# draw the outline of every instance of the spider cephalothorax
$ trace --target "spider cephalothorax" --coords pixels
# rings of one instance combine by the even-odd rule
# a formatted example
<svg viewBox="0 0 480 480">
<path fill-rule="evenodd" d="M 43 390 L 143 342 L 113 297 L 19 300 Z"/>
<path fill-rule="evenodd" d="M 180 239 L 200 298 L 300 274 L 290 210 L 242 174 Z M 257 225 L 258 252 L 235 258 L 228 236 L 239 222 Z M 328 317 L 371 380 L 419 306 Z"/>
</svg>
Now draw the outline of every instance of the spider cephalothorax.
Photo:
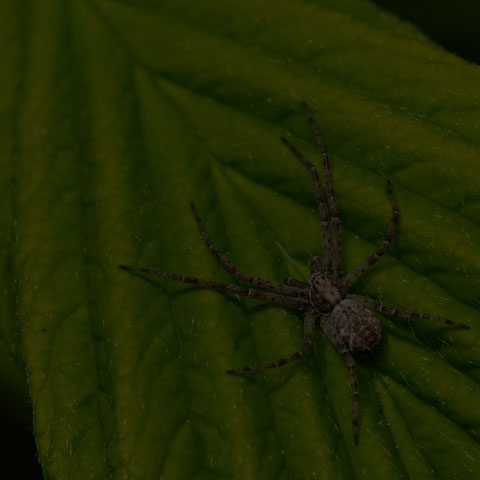
<svg viewBox="0 0 480 480">
<path fill-rule="evenodd" d="M 318 273 L 312 273 L 308 283 L 309 287 L 308 291 L 311 308 L 320 315 L 332 312 L 332 309 L 340 303 L 347 295 L 347 288 L 342 278 Z"/>
<path fill-rule="evenodd" d="M 312 272 L 307 283 L 288 276 L 284 284 L 249 275 L 242 272 L 213 244 L 192 202 L 191 209 L 205 242 L 212 253 L 238 280 L 246 282 L 258 288 L 249 288 L 200 279 L 194 277 L 169 273 L 148 268 L 120 265 L 125 270 L 143 272 L 204 287 L 266 301 L 284 307 L 296 309 L 304 312 L 304 341 L 301 349 L 276 361 L 229 370 L 230 374 L 277 367 L 303 357 L 312 347 L 315 321 L 319 320 L 320 326 L 336 349 L 344 357 L 349 373 L 349 379 L 353 397 L 352 418 L 355 443 L 358 443 L 358 389 L 355 372 L 355 363 L 351 352 L 374 352 L 378 348 L 381 338 L 380 322 L 371 310 L 391 316 L 433 320 L 448 325 L 454 325 L 461 328 L 468 328 L 466 325 L 425 313 L 400 310 L 387 307 L 370 298 L 347 293 L 350 286 L 374 265 L 389 248 L 399 217 L 399 209 L 394 196 L 391 182 L 387 182 L 388 197 L 392 207 L 392 215 L 383 244 L 359 266 L 343 277 L 341 266 L 341 225 L 336 197 L 334 192 L 328 156 L 317 126 L 306 104 L 301 102 L 322 154 L 327 196 L 325 201 L 319 184 L 317 171 L 314 165 L 286 139 L 282 138 L 284 143 L 310 171 L 313 179 L 316 200 L 321 218 L 322 244 L 322 256 L 312 257 Z"/>
</svg>

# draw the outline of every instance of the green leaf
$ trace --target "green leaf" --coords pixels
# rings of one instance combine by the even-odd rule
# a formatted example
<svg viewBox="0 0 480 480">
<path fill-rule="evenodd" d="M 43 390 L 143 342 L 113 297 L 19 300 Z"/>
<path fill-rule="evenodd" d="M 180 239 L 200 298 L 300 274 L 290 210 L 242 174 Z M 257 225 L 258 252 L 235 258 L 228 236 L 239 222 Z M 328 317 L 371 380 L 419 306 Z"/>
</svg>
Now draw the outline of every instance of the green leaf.
<svg viewBox="0 0 480 480">
<path fill-rule="evenodd" d="M 18 2 L 7 0 L 1 6 L 5 74 L 2 78 L 0 159 L 3 170 L 0 209 L 2 269 L 1 336 L 28 376 L 40 462 L 46 478 L 354 478 L 471 478 L 480 472 L 479 349 L 480 233 L 479 224 L 480 70 L 439 49 L 410 26 L 359 0 L 221 2 L 61 0 Z M 204 245 L 187 203 L 194 200 L 213 240 L 242 271 L 281 282 L 288 274 L 306 280 L 311 256 L 321 253 L 321 230 L 309 172 L 278 140 L 285 135 L 320 168 L 321 158 L 299 100 L 308 101 L 328 147 L 341 212 L 345 271 L 351 270 L 382 243 L 391 213 L 385 182 L 392 179 L 402 216 L 391 250 L 351 291 L 371 296 L 393 307 L 445 316 L 472 326 L 468 332 L 430 322 L 382 317 L 383 343 L 376 359 L 357 358 L 360 443 L 354 447 L 351 419 L 351 396 L 346 365 L 322 332 L 317 332 L 313 354 L 284 368 L 238 376 L 226 376 L 225 369 L 276 359 L 299 348 L 302 338 L 300 313 L 155 277 L 133 275 L 118 269 L 117 264 L 132 264 L 224 282 L 234 282 Z"/>
</svg>

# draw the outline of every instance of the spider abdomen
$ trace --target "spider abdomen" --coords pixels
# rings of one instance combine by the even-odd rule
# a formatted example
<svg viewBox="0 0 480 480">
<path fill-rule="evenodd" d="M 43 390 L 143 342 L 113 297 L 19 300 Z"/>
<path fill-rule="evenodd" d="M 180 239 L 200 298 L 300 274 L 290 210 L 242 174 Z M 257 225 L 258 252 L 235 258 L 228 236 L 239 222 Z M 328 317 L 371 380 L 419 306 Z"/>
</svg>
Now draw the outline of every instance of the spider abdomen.
<svg viewBox="0 0 480 480">
<path fill-rule="evenodd" d="M 351 299 L 344 299 L 335 307 L 330 315 L 323 318 L 321 322 L 322 328 L 330 340 L 338 349 L 346 347 L 351 352 L 358 352 L 367 351 L 372 353 L 376 351 L 379 345 L 381 338 L 381 328 L 379 320 L 374 314 L 361 304 Z"/>
</svg>

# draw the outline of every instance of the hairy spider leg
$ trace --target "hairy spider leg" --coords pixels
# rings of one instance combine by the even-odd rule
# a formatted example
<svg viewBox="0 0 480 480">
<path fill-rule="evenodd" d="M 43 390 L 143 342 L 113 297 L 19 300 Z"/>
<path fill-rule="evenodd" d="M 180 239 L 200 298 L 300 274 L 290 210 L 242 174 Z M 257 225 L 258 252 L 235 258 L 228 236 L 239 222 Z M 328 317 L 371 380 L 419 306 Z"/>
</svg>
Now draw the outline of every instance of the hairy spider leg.
<svg viewBox="0 0 480 480">
<path fill-rule="evenodd" d="M 190 206 L 194 217 L 200 230 L 202 236 L 210 252 L 222 263 L 224 267 L 238 279 L 255 285 L 267 290 L 289 296 L 300 296 L 303 292 L 303 288 L 299 288 L 295 286 L 291 286 L 272 281 L 258 277 L 248 275 L 238 270 L 238 269 L 218 248 L 211 240 L 193 202 L 190 202 Z"/>
<path fill-rule="evenodd" d="M 352 393 L 352 421 L 354 433 L 354 442 L 356 446 L 358 443 L 359 432 L 358 431 L 358 414 L 359 394 L 358 383 L 356 377 L 355 366 L 355 362 L 353 358 L 346 345 L 341 345 L 338 351 L 344 358 L 349 372 L 349 382 Z"/>
<path fill-rule="evenodd" d="M 331 216 L 332 246 L 332 273 L 338 276 L 342 276 L 342 250 L 341 227 L 338 204 L 334 190 L 328 153 L 324 144 L 317 125 L 305 101 L 301 102 L 322 155 L 324 175 L 327 189 L 327 201 L 330 211 Z"/>
<path fill-rule="evenodd" d="M 202 287 L 245 296 L 256 299 L 266 301 L 273 304 L 294 309 L 305 310 L 311 308 L 309 301 L 304 299 L 284 296 L 256 289 L 246 288 L 235 285 L 227 284 L 201 279 L 194 277 L 169 273 L 153 269 L 126 265 L 119 265 L 118 267 L 125 270 L 132 271 L 141 272 L 195 285 Z"/>
<path fill-rule="evenodd" d="M 263 364 L 250 365 L 240 368 L 227 370 L 226 373 L 231 374 L 238 374 L 256 370 L 276 368 L 301 358 L 307 354 L 311 347 L 314 339 L 315 317 L 313 312 L 307 312 L 304 317 L 304 339 L 302 348 L 290 355 L 281 358 L 273 362 L 261 363 Z"/>
<path fill-rule="evenodd" d="M 318 178 L 318 173 L 315 166 L 310 162 L 306 156 L 302 153 L 285 138 L 281 136 L 281 140 L 310 171 L 312 176 L 317 204 L 320 212 L 321 218 L 322 246 L 322 273 L 330 273 L 332 268 L 332 260 L 331 241 L 330 228 L 328 218 L 328 210 L 323 198 Z"/>
<path fill-rule="evenodd" d="M 387 180 L 387 189 L 388 195 L 392 208 L 392 216 L 385 237 L 383 244 L 363 262 L 353 270 L 346 275 L 345 282 L 348 288 L 362 275 L 370 269 L 386 252 L 390 246 L 397 226 L 400 215 L 399 208 L 393 192 L 393 188 L 390 180 Z"/>
<path fill-rule="evenodd" d="M 446 318 L 425 313 L 400 310 L 388 307 L 368 297 L 351 294 L 346 297 L 350 298 L 380 313 L 383 313 L 389 316 L 402 318 L 423 319 L 435 321 L 447 325 L 455 326 L 464 329 L 469 329 L 470 327 L 462 323 L 453 321 Z"/>
<path fill-rule="evenodd" d="M 305 289 L 309 286 L 308 283 L 301 281 L 291 276 L 288 276 L 284 281 L 285 284 L 288 285 L 299 288 L 300 289 Z"/>
</svg>

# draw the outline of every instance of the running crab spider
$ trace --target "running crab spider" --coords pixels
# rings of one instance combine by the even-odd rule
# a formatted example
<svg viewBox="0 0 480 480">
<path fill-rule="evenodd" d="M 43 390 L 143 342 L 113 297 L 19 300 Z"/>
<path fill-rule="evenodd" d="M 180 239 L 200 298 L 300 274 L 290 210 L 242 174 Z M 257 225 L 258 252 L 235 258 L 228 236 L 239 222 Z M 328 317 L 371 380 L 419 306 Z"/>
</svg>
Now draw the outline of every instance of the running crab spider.
<svg viewBox="0 0 480 480">
<path fill-rule="evenodd" d="M 359 393 L 355 371 L 355 364 L 352 353 L 365 351 L 375 353 L 381 340 L 381 329 L 379 320 L 371 311 L 379 312 L 389 316 L 431 320 L 465 329 L 469 326 L 430 314 L 390 308 L 368 297 L 348 293 L 349 288 L 379 260 L 387 251 L 394 235 L 400 214 L 391 183 L 387 180 L 387 193 L 392 209 L 392 216 L 382 245 L 346 276 L 342 276 L 341 259 L 341 225 L 338 206 L 333 186 L 328 155 L 317 126 L 306 103 L 301 102 L 322 155 L 327 195 L 325 199 L 320 186 L 316 167 L 294 146 L 285 138 L 280 139 L 309 170 L 313 180 L 315 196 L 321 219 L 322 255 L 312 257 L 310 276 L 307 283 L 290 277 L 281 283 L 249 275 L 242 272 L 218 249 L 209 236 L 194 204 L 189 204 L 202 236 L 210 251 L 236 279 L 252 285 L 247 287 L 200 279 L 195 277 L 169 273 L 149 268 L 122 265 L 118 267 L 130 271 L 141 272 L 220 291 L 246 296 L 304 312 L 304 335 L 303 346 L 297 351 L 276 361 L 227 370 L 230 375 L 251 371 L 278 367 L 303 357 L 310 349 L 313 342 L 315 323 L 317 319 L 321 328 L 346 363 L 353 398 L 352 415 L 354 442 L 358 444 L 358 401 Z"/>
</svg>

